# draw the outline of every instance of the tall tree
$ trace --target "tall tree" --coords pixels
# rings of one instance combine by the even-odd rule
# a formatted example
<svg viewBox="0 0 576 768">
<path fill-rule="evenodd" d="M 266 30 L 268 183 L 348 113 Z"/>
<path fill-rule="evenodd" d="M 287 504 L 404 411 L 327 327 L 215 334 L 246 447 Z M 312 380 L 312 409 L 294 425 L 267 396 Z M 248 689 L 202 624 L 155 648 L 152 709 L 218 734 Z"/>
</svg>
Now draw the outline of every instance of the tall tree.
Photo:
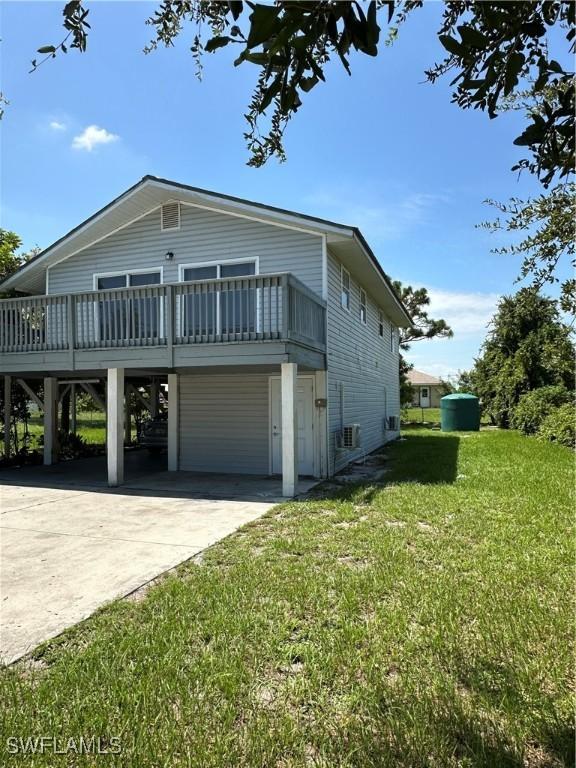
<svg viewBox="0 0 576 768">
<path fill-rule="evenodd" d="M 513 198 L 506 203 L 490 200 L 484 201 L 497 209 L 499 216 L 495 221 L 484 222 L 481 226 L 493 232 L 508 233 L 512 242 L 508 245 L 493 249 L 493 253 L 510 256 L 521 256 L 522 262 L 517 282 L 530 280 L 532 288 L 539 290 L 545 286 L 560 283 L 560 307 L 565 312 L 576 316 L 576 279 L 569 277 L 559 278 L 557 274 L 569 271 L 562 266 L 576 267 L 575 257 L 576 183 L 565 179 L 540 193 L 527 199 Z M 506 100 L 503 109 L 523 112 L 538 119 L 546 117 L 548 105 L 560 105 L 567 88 L 574 88 L 574 81 L 548 85 L 542 93 L 531 88 L 515 93 Z"/>
<path fill-rule="evenodd" d="M 387 44 L 397 39 L 406 20 L 423 6 L 423 0 L 372 0 L 368 2 L 325 0 L 265 4 L 238 0 L 211 3 L 206 0 L 163 0 L 146 22 L 155 30 L 146 53 L 162 45 L 169 47 L 191 26 L 195 31 L 191 49 L 201 76 L 203 55 L 231 46 L 237 48 L 236 66 L 247 63 L 258 67 L 257 84 L 246 114 L 247 126 L 245 136 L 250 153 L 249 165 L 259 167 L 272 157 L 285 160 L 283 136 L 289 122 L 301 108 L 308 93 L 327 78 L 330 66 L 334 61 L 351 74 L 352 55 L 378 56 L 382 25 L 388 25 Z M 514 142 L 529 152 L 513 169 L 526 169 L 538 177 L 545 188 L 568 179 L 575 171 L 575 71 L 553 57 L 556 46 L 562 49 L 558 58 L 572 60 L 576 38 L 576 3 L 569 0 L 538 0 L 515 2 L 496 0 L 456 0 L 444 3 L 437 36 L 447 54 L 424 74 L 431 84 L 450 72 L 453 101 L 462 108 L 479 108 L 493 118 L 510 108 L 511 101 L 525 105 L 526 127 Z M 85 52 L 90 28 L 85 0 L 68 0 L 63 9 L 64 38 L 60 42 L 39 47 L 40 58 L 32 61 L 32 70 L 70 48 Z M 509 229 L 529 232 L 530 224 L 545 224 L 552 206 L 557 211 L 565 192 L 555 186 L 547 201 L 544 197 L 498 205 Z M 556 280 L 557 253 L 530 241 L 529 233 L 523 241 L 510 247 L 509 253 L 524 255 L 521 277 L 532 277 L 534 288 Z M 575 281 L 565 281 L 562 287 L 563 303 L 570 310 L 576 310 Z M 547 239 L 548 225 L 541 234 Z"/>
<path fill-rule="evenodd" d="M 0 228 L 0 283 L 5 280 L 19 268 L 23 260 L 22 256 L 17 253 L 22 244 L 21 238 L 14 232 Z"/>
<path fill-rule="evenodd" d="M 27 429 L 27 423 L 30 416 L 28 396 L 18 384 L 12 381 L 11 398 L 11 412 L 8 424 L 3 423 L 3 430 L 9 429 L 11 433 L 11 442 L 14 452 L 18 452 L 23 445 L 25 446 L 28 438 Z M 14 232 L 0 228 L 0 282 L 6 279 L 18 269 L 26 259 L 29 254 L 19 254 L 18 251 L 22 244 L 21 238 Z M 4 420 L 4 387 L 0 386 L 0 412 Z M 31 381 L 31 385 L 37 392 L 41 392 L 41 383 Z M 18 424 L 24 425 L 24 436 L 22 437 L 17 428 Z M 0 294 L 0 298 L 9 294 Z"/>
<path fill-rule="evenodd" d="M 474 391 L 480 398 L 485 412 L 496 425 L 508 428 L 513 410 L 524 393 L 549 385 L 562 385 L 569 389 L 574 389 L 574 347 L 569 326 L 562 322 L 556 301 L 541 295 L 533 289 L 525 288 L 514 295 L 501 298 L 491 328 L 470 376 Z"/>
<path fill-rule="evenodd" d="M 408 350 L 415 341 L 434 338 L 453 338 L 453 331 L 444 319 L 433 319 L 428 316 L 428 309 L 430 302 L 430 298 L 426 288 L 419 288 L 415 289 L 409 285 L 405 286 L 399 281 L 393 281 L 393 287 L 405 306 L 413 322 L 410 327 L 401 330 L 400 345 L 402 349 Z"/>
<path fill-rule="evenodd" d="M 147 22 L 155 31 L 146 53 L 160 45 L 171 46 L 189 24 L 196 30 L 191 51 L 199 63 L 203 52 L 211 53 L 231 45 L 238 49 L 235 66 L 247 62 L 259 68 L 257 84 L 246 117 L 249 126 L 245 135 L 251 154 L 250 164 L 259 166 L 272 156 L 284 159 L 283 134 L 289 121 L 301 107 L 306 94 L 326 79 L 329 62 L 336 61 L 350 74 L 352 53 L 377 56 L 382 22 L 390 27 L 389 41 L 395 38 L 406 19 L 423 5 L 423 0 L 373 0 L 367 3 L 331 0 L 266 4 L 236 0 L 209 2 L 202 0 L 163 0 Z M 507 2 L 483 0 L 461 0 L 444 3 L 440 27 L 436 34 L 447 53 L 444 59 L 425 73 L 430 83 L 449 72 L 453 74 L 453 99 L 460 107 L 485 109 L 491 118 L 496 117 L 505 99 L 530 80 L 534 91 L 543 94 L 543 111 L 529 116 L 527 127 L 514 143 L 528 148 L 531 155 L 517 166 L 529 169 L 548 185 L 556 175 L 565 176 L 574 171 L 574 75 L 551 56 L 550 30 L 561 27 L 567 50 L 574 51 L 576 4 L 562 0 L 536 0 L 532 2 Z M 43 58 L 32 61 L 33 69 L 69 48 L 86 51 L 89 11 L 82 0 L 69 0 L 63 10 L 66 37 L 57 44 L 44 45 L 37 51 Z M 563 87 L 561 99 L 548 101 L 545 94 L 550 85 Z M 270 114 L 268 129 L 261 138 L 259 119 Z"/>
<path fill-rule="evenodd" d="M 576 315 L 576 280 L 572 277 L 561 279 L 557 276 L 560 262 L 570 262 L 573 271 L 575 264 L 576 184 L 564 182 L 541 194 L 526 200 L 513 198 L 507 203 L 487 201 L 497 209 L 503 217 L 481 225 L 494 232 L 506 231 L 512 236 L 520 234 L 520 239 L 508 245 L 493 249 L 494 253 L 523 257 L 518 281 L 529 278 L 534 289 L 539 290 L 546 285 L 560 283 L 560 308 L 566 313 Z"/>
<path fill-rule="evenodd" d="M 438 338 L 450 338 L 454 335 L 452 330 L 445 320 L 441 319 L 436 320 L 429 317 L 427 310 L 430 304 L 430 298 L 426 288 L 415 289 L 409 285 L 405 286 L 399 281 L 393 281 L 393 287 L 407 309 L 413 321 L 411 327 L 400 330 L 400 349 L 407 352 L 414 342 L 427 339 Z M 412 388 L 408 380 L 408 373 L 413 367 L 400 352 L 399 365 L 400 389 L 400 397 L 402 405 L 410 403 L 412 398 Z"/>
</svg>

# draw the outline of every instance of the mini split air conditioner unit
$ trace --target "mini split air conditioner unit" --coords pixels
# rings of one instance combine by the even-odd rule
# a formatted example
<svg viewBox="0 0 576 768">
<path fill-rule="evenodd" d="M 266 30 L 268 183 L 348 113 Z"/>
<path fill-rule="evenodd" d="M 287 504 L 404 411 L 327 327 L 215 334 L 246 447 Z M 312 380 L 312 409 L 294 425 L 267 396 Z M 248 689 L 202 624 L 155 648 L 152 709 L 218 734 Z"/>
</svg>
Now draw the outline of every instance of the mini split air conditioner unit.
<svg viewBox="0 0 576 768">
<path fill-rule="evenodd" d="M 388 430 L 393 431 L 398 431 L 400 427 L 399 422 L 399 417 L 396 415 L 392 416 L 388 416 Z"/>
<path fill-rule="evenodd" d="M 361 428 L 359 424 L 351 424 L 343 427 L 340 436 L 339 447 L 346 450 L 352 450 L 360 447 Z"/>
</svg>

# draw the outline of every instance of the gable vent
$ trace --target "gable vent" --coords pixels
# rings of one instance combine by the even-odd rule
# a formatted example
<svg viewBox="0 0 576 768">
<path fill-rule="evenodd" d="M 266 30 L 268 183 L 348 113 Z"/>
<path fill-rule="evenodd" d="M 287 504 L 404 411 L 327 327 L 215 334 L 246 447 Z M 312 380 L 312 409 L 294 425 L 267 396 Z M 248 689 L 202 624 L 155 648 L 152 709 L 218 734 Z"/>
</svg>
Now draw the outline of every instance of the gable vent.
<svg viewBox="0 0 576 768">
<path fill-rule="evenodd" d="M 180 202 L 169 202 L 161 206 L 161 231 L 179 229 L 180 227 Z"/>
</svg>

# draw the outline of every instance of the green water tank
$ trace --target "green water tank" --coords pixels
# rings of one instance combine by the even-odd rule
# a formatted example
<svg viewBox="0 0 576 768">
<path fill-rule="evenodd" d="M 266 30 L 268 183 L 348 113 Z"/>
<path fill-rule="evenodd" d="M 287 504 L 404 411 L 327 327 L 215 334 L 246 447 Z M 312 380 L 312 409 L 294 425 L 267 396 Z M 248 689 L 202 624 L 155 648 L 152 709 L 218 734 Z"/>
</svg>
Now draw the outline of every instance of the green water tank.
<svg viewBox="0 0 576 768">
<path fill-rule="evenodd" d="M 441 429 L 444 432 L 459 431 L 478 431 L 480 427 L 480 411 L 478 398 L 472 394 L 463 393 L 444 396 L 441 400 Z"/>
</svg>

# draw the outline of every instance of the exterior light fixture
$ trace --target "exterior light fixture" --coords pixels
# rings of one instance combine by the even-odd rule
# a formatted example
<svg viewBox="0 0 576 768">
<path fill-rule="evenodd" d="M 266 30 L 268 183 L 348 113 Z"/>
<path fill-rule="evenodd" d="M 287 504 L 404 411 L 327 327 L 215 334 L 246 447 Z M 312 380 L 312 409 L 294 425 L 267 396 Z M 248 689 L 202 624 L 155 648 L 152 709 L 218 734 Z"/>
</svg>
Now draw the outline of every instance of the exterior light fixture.
<svg viewBox="0 0 576 768">
<path fill-rule="evenodd" d="M 172 251 L 168 251 L 165 255 L 165 259 L 168 261 L 172 260 L 174 258 L 174 254 Z"/>
</svg>

